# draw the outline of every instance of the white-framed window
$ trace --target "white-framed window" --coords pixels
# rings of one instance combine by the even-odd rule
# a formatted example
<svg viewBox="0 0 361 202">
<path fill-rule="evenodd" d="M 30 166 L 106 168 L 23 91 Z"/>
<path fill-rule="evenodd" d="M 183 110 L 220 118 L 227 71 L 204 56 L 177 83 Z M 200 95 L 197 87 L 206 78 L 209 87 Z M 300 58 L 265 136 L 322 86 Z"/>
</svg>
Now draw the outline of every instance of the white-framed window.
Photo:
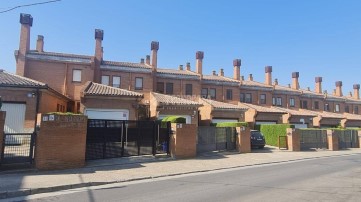
<svg viewBox="0 0 361 202">
<path fill-rule="evenodd" d="M 276 100 L 276 105 L 278 106 L 282 106 L 282 98 L 281 97 L 277 97 Z"/>
<path fill-rule="evenodd" d="M 340 112 L 340 106 L 341 105 L 337 104 L 335 106 L 335 112 Z"/>
<path fill-rule="evenodd" d="M 101 84 L 105 85 L 109 85 L 109 76 L 103 75 L 105 76 L 101 76 Z"/>
<path fill-rule="evenodd" d="M 81 75 L 82 71 L 78 69 L 73 69 L 73 82 L 81 82 Z"/>
<path fill-rule="evenodd" d="M 112 86 L 118 88 L 120 88 L 121 84 L 120 86 L 121 82 L 121 77 L 119 76 L 113 76 L 112 79 Z"/>
<path fill-rule="evenodd" d="M 136 77 L 135 80 L 135 90 L 143 90 L 143 78 L 141 77 Z"/>
<path fill-rule="evenodd" d="M 290 108 L 291 107 L 295 107 L 295 99 L 294 98 L 290 98 L 289 101 Z"/>
</svg>

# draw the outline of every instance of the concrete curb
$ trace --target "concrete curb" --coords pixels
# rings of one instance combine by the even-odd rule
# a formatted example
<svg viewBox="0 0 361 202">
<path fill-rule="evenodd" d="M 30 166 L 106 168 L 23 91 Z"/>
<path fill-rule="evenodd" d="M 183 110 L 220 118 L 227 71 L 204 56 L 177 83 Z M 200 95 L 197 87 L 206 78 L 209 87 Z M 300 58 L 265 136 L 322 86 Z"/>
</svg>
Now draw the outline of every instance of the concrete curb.
<svg viewBox="0 0 361 202">
<path fill-rule="evenodd" d="M 75 184 L 65 185 L 56 186 L 43 188 L 25 189 L 18 190 L 14 191 L 10 191 L 0 192 L 0 199 L 12 198 L 37 194 L 54 192 L 73 189 L 80 188 L 110 184 L 135 181 L 151 179 L 156 179 L 165 177 L 169 177 L 189 174 L 202 173 L 214 171 L 227 170 L 239 168 L 243 168 L 247 167 L 264 165 L 275 164 L 294 162 L 305 160 L 310 160 L 324 158 L 337 157 L 344 156 L 357 155 L 355 154 L 340 154 L 336 155 L 331 155 L 316 157 L 310 157 L 298 159 L 294 159 L 281 161 L 274 161 L 262 163 L 258 163 L 246 165 L 226 167 L 213 169 L 201 170 L 185 172 L 175 173 L 171 174 L 161 175 L 142 177 L 129 179 L 104 182 L 88 182 Z"/>
</svg>

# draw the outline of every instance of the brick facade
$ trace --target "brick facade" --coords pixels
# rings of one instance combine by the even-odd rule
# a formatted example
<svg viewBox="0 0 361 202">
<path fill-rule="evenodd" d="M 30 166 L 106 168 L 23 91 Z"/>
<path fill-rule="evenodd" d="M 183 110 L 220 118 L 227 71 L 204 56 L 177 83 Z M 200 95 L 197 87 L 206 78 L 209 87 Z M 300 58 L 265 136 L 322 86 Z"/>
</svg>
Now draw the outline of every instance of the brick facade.
<svg viewBox="0 0 361 202">
<path fill-rule="evenodd" d="M 37 135 L 35 151 L 35 165 L 37 169 L 45 170 L 66 169 L 83 167 L 85 163 L 86 136 L 87 126 L 87 120 L 86 116 L 76 115 L 77 116 L 49 115 L 43 114 L 42 116 L 41 129 Z"/>
</svg>

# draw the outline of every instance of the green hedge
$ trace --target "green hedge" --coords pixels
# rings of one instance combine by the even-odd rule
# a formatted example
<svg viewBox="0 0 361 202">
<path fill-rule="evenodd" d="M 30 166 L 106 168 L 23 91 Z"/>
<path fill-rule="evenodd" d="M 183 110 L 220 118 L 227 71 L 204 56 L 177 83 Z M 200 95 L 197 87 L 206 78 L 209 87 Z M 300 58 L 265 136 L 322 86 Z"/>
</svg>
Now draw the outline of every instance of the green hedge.
<svg viewBox="0 0 361 202">
<path fill-rule="evenodd" d="M 162 128 L 166 128 L 167 126 L 167 122 L 176 123 L 186 123 L 186 118 L 179 116 L 170 116 L 163 118 L 161 121 L 161 126 Z"/>
<path fill-rule="evenodd" d="M 242 126 L 247 127 L 248 125 L 248 123 L 246 122 L 223 122 L 219 123 L 212 123 L 211 126 L 222 127 L 244 127 Z"/>
<path fill-rule="evenodd" d="M 278 136 L 286 136 L 286 129 L 288 128 L 292 128 L 292 125 L 288 124 L 265 124 L 263 125 L 259 125 L 259 129 L 261 132 L 265 137 L 266 143 L 267 145 L 278 146 Z"/>
</svg>

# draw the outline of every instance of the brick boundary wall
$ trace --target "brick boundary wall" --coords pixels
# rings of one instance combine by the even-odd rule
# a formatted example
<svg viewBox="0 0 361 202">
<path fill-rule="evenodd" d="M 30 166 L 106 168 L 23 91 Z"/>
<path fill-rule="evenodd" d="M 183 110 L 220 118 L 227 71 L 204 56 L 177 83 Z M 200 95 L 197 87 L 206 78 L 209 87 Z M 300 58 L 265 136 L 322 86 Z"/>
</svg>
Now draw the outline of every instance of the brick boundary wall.
<svg viewBox="0 0 361 202">
<path fill-rule="evenodd" d="M 339 149 L 339 141 L 338 137 L 339 138 L 337 134 L 335 134 L 333 130 L 327 130 L 327 138 L 328 146 L 329 150 L 334 151 L 338 151 Z"/>
<path fill-rule="evenodd" d="M 192 158 L 196 157 L 197 151 L 196 147 L 197 127 L 195 124 L 188 124 L 172 123 L 171 127 L 173 132 L 175 132 L 171 135 L 170 142 L 170 149 L 171 155 L 172 157 L 177 159 L 188 158 Z"/>
<path fill-rule="evenodd" d="M 87 126 L 87 117 L 82 115 L 51 115 L 43 114 L 41 118 L 40 132 L 37 135 L 35 151 L 35 168 L 42 170 L 49 170 L 66 169 L 83 167 L 85 164 L 86 138 Z"/>
<path fill-rule="evenodd" d="M 1 147 L 3 147 L 4 131 L 4 127 L 6 115 L 6 112 L 4 111 L 0 111 L 0 155 L 1 153 L 3 148 Z"/>
<path fill-rule="evenodd" d="M 251 148 L 250 133 L 250 128 L 248 127 L 236 127 L 237 135 L 237 140 L 236 144 L 237 150 L 241 153 L 247 153 L 251 152 Z"/>
<path fill-rule="evenodd" d="M 298 129 L 288 128 L 287 129 L 287 140 L 288 150 L 293 151 L 300 151 L 300 131 Z"/>
</svg>

